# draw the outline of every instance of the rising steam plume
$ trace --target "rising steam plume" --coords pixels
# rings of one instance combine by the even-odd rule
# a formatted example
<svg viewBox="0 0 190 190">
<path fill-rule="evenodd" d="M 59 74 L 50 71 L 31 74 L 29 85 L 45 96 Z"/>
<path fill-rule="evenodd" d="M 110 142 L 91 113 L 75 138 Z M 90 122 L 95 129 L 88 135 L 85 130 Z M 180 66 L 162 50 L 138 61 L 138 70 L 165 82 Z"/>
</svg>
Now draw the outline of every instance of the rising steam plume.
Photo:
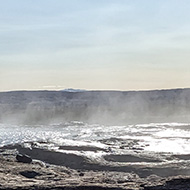
<svg viewBox="0 0 190 190">
<path fill-rule="evenodd" d="M 173 122 L 178 121 L 185 122 L 189 122 L 190 110 L 190 89 L 173 89 L 171 90 L 138 91 L 86 91 L 76 92 L 54 91 L 23 91 L 1 92 L 0 95 L 0 122 L 3 123 L 5 122 L 31 124 L 42 123 L 61 122 L 75 120 L 94 123 L 119 124 L 139 123 L 156 122 Z"/>
</svg>

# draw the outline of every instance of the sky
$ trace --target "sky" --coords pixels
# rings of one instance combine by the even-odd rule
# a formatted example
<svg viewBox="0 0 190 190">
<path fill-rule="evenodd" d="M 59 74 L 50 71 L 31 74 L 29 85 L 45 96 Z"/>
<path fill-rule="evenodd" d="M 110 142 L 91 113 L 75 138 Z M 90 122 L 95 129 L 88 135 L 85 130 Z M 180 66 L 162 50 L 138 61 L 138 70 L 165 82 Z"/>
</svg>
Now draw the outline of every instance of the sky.
<svg viewBox="0 0 190 190">
<path fill-rule="evenodd" d="M 190 0 L 74 0 L 0 0 L 0 91 L 23 90 L 58 90 L 68 88 L 95 90 L 148 90 L 155 89 L 190 88 Z"/>
</svg>

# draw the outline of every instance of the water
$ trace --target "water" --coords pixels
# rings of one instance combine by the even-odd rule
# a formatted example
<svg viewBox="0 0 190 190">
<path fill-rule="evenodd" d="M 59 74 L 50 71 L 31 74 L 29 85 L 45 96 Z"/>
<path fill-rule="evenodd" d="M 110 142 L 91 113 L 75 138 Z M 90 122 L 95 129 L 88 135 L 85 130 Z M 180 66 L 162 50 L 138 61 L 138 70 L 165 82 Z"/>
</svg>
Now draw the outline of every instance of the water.
<svg viewBox="0 0 190 190">
<path fill-rule="evenodd" d="M 106 152 L 113 152 L 117 154 L 124 154 L 130 150 L 137 150 L 153 152 L 169 152 L 175 154 L 190 154 L 190 124 L 186 123 L 156 123 L 132 125 L 120 126 L 108 126 L 96 124 L 90 124 L 79 122 L 73 121 L 75 122 L 53 124 L 49 125 L 21 125 L 23 126 L 16 125 L 0 124 L 0 146 L 18 143 L 25 143 L 26 147 L 28 142 L 33 142 L 42 148 L 46 148 L 58 151 L 73 152 L 77 154 L 89 154 L 95 156 L 103 154 L 106 154 Z M 91 149 L 83 151 L 82 149 L 60 149 L 61 146 L 80 147 L 92 147 L 97 148 L 97 151 L 91 151 Z"/>
</svg>

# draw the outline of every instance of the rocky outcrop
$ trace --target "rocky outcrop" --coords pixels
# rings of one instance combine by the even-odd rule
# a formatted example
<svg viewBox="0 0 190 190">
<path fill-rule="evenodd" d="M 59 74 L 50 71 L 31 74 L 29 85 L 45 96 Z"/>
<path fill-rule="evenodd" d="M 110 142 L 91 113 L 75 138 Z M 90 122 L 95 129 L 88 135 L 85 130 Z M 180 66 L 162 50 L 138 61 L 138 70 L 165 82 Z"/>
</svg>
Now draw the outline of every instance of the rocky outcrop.
<svg viewBox="0 0 190 190">
<path fill-rule="evenodd" d="M 107 171 L 79 170 L 68 168 L 64 166 L 58 166 L 46 164 L 43 165 L 36 161 L 29 163 L 18 162 L 15 158 L 14 151 L 0 150 L 0 189 L 19 190 L 57 190 L 65 189 L 70 190 L 104 190 L 108 189 L 113 190 L 154 190 L 186 190 L 190 189 L 190 177 L 185 176 L 165 177 L 160 177 L 156 175 L 150 175 L 144 178 L 140 178 L 138 175 L 133 172 L 132 173 L 117 171 Z"/>
</svg>

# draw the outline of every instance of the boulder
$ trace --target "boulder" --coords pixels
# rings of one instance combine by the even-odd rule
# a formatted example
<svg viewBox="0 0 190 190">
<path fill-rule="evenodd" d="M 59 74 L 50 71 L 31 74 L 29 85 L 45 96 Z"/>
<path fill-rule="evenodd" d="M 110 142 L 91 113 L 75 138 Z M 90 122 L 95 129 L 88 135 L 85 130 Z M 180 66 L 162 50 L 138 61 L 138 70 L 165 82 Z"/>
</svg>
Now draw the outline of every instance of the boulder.
<svg viewBox="0 0 190 190">
<path fill-rule="evenodd" d="M 16 157 L 16 160 L 19 162 L 27 163 L 31 163 L 32 162 L 32 158 L 27 155 L 18 154 Z"/>
</svg>

